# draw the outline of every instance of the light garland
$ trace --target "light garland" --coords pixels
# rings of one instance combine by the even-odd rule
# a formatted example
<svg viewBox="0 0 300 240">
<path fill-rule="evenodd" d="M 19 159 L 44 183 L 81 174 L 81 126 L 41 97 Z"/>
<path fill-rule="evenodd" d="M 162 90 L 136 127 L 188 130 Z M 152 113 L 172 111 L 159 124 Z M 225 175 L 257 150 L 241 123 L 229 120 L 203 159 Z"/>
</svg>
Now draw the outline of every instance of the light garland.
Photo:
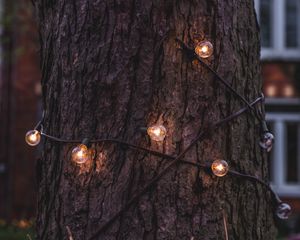
<svg viewBox="0 0 300 240">
<path fill-rule="evenodd" d="M 165 137 L 167 132 L 166 128 L 162 125 L 156 125 L 148 127 L 147 132 L 150 137 L 153 141 L 163 141 Z"/>
<path fill-rule="evenodd" d="M 75 147 L 72 151 L 72 161 L 78 164 L 83 164 L 85 163 L 93 160 L 96 154 L 95 150 L 91 148 L 90 149 L 90 144 L 88 139 L 87 138 L 83 140 L 82 143 Z"/>
<path fill-rule="evenodd" d="M 221 177 L 225 176 L 228 172 L 229 168 L 228 163 L 224 160 L 216 160 L 212 163 L 211 167 L 211 171 L 212 169 L 213 174 L 219 177 Z"/>
<path fill-rule="evenodd" d="M 269 132 L 265 132 L 262 136 L 261 139 L 260 143 L 259 141 L 260 146 L 268 152 L 270 152 L 273 146 L 274 139 L 274 135 L 273 134 Z"/>
<path fill-rule="evenodd" d="M 213 45 L 208 41 L 203 41 L 199 43 L 198 43 L 195 48 L 195 53 L 201 58 L 207 58 L 211 56 L 213 52 Z"/>
<path fill-rule="evenodd" d="M 291 212 L 291 208 L 290 205 L 289 205 L 286 203 L 280 203 L 277 208 L 276 210 L 276 214 L 278 218 L 283 219 L 288 219 L 289 216 Z"/>
<path fill-rule="evenodd" d="M 260 146 L 268 152 L 270 152 L 273 146 L 274 140 L 274 135 L 268 130 L 267 125 L 265 121 L 262 121 L 262 126 L 261 126 L 263 134 L 262 132 L 261 137 L 261 141 L 259 143 Z"/>
<path fill-rule="evenodd" d="M 27 132 L 25 136 L 25 141 L 26 141 L 28 145 L 33 146 L 35 146 L 39 144 L 41 139 L 41 135 L 39 131 L 35 130 L 31 130 Z"/>
<path fill-rule="evenodd" d="M 142 190 L 135 193 L 124 206 L 103 225 L 97 229 L 90 239 L 95 239 L 100 233 L 104 231 L 134 203 L 143 195 L 147 192 L 177 163 L 186 164 L 202 169 L 211 170 L 211 173 L 219 177 L 223 177 L 227 174 L 249 180 L 260 184 L 266 188 L 271 194 L 276 203 L 276 216 L 282 219 L 287 219 L 291 211 L 291 207 L 287 204 L 282 202 L 276 194 L 267 183 L 254 176 L 237 172 L 229 169 L 228 163 L 224 160 L 216 160 L 209 166 L 189 161 L 183 159 L 186 153 L 197 143 L 202 141 L 209 136 L 213 131 L 243 114 L 249 110 L 262 124 L 261 129 L 262 133 L 259 145 L 268 152 L 271 150 L 274 139 L 274 137 L 269 131 L 265 121 L 260 115 L 255 107 L 259 103 L 264 101 L 264 96 L 259 97 L 254 101 L 250 103 L 242 96 L 233 89 L 230 84 L 221 77 L 209 66 L 200 59 L 211 56 L 213 49 L 212 43 L 206 41 L 202 42 L 194 49 L 187 47 L 180 39 L 175 40 L 180 44 L 181 48 L 191 60 L 196 59 L 204 66 L 230 91 L 242 101 L 247 104 L 246 106 L 229 116 L 213 124 L 204 130 L 176 157 L 139 146 L 117 139 L 90 139 L 79 140 L 58 138 L 44 133 L 43 129 L 44 113 L 41 120 L 34 129 L 27 132 L 25 138 L 26 142 L 31 146 L 35 146 L 40 143 L 41 136 L 53 141 L 63 143 L 75 143 L 79 144 L 72 151 L 72 161 L 78 164 L 83 164 L 94 159 L 96 155 L 95 149 L 90 148 L 90 143 L 95 143 L 108 142 L 113 144 L 124 145 L 130 148 L 146 152 L 149 154 L 161 157 L 162 159 L 170 161 L 163 170 L 156 175 L 153 179 L 142 188 Z M 168 130 L 162 125 L 154 125 L 147 128 L 147 132 L 150 138 L 154 141 L 163 141 Z"/>
</svg>

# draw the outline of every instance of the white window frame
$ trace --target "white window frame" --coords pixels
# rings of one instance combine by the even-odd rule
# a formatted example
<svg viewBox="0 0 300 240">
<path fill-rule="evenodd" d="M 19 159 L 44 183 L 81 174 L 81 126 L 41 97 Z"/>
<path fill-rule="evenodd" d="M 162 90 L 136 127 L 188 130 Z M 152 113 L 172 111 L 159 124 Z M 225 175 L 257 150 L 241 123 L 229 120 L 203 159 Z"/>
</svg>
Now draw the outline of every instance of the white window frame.
<svg viewBox="0 0 300 240">
<path fill-rule="evenodd" d="M 286 9 L 285 5 L 286 1 L 284 0 L 272 0 L 271 17 L 272 15 L 271 26 L 271 37 L 272 47 L 268 48 L 264 47 L 261 48 L 261 60 L 272 60 L 276 59 L 285 60 L 300 60 L 300 23 L 298 27 L 299 28 L 298 33 L 298 44 L 299 46 L 294 48 L 286 47 L 286 43 L 285 38 L 286 36 L 285 31 L 286 23 L 285 25 L 286 19 Z M 260 0 L 255 0 L 255 7 L 257 15 L 258 23 L 260 18 L 259 14 Z M 298 10 L 298 14 L 300 17 L 300 0 L 299 2 Z"/>
<path fill-rule="evenodd" d="M 265 101 L 266 105 L 273 106 L 271 105 L 290 106 L 295 106 L 299 105 L 299 110 L 300 108 L 300 98 L 295 97 L 291 98 L 279 98 L 275 97 L 273 98 L 266 98 Z"/>
<path fill-rule="evenodd" d="M 298 141 L 298 155 L 297 159 L 298 163 L 298 183 L 288 183 L 286 180 L 287 165 L 286 162 L 287 151 L 286 138 L 286 122 L 296 122 L 300 123 L 300 113 L 266 113 L 266 120 L 273 123 L 273 132 L 275 136 L 275 141 L 273 150 L 273 159 L 271 159 L 271 172 L 273 179 L 271 185 L 274 191 L 278 193 L 280 196 L 289 197 L 300 197 L 300 141 Z M 300 124 L 298 127 L 298 139 L 300 139 Z"/>
</svg>

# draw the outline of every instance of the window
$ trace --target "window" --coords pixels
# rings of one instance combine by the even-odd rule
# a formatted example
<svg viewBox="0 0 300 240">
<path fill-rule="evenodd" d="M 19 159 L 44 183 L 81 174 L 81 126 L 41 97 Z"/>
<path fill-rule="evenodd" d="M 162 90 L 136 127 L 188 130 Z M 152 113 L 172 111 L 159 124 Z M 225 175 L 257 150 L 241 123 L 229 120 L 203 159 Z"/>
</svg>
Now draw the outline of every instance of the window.
<svg viewBox="0 0 300 240">
<path fill-rule="evenodd" d="M 299 42 L 299 28 L 300 24 L 298 23 L 299 21 L 300 1 L 298 0 L 287 0 L 286 3 L 285 10 L 286 14 L 285 25 L 286 30 L 285 33 L 285 37 L 286 47 L 289 48 L 299 48 L 300 43 Z"/>
<path fill-rule="evenodd" d="M 261 31 L 261 42 L 262 46 L 267 47 L 272 47 L 273 43 L 271 43 L 272 39 L 271 35 L 272 31 L 272 24 L 271 26 L 272 20 L 272 0 L 261 0 L 260 3 L 259 14 L 260 18 L 260 22 L 261 28 L 263 31 Z"/>
<path fill-rule="evenodd" d="M 262 77 L 264 81 L 263 91 L 265 95 L 269 100 L 273 100 L 277 98 L 277 102 L 280 98 L 283 101 L 289 101 L 294 98 L 300 98 L 300 62 L 287 62 L 289 61 L 282 62 L 272 61 L 272 62 L 268 61 L 262 63 Z"/>
<path fill-rule="evenodd" d="M 280 195 L 284 197 L 300 197 L 300 0 L 255 0 L 255 6 L 260 27 L 261 43 L 262 74 L 263 82 L 263 91 L 266 97 L 266 118 L 269 124 L 271 130 L 275 136 L 275 140 L 274 147 L 269 156 L 270 177 L 273 189 Z"/>
<path fill-rule="evenodd" d="M 293 114 L 289 113 L 283 114 L 285 113 L 276 114 L 278 113 L 267 113 L 267 119 L 275 136 L 275 140 L 274 147 L 270 156 L 270 163 L 271 167 L 270 172 L 270 176 L 272 184 L 273 189 L 280 195 L 288 197 L 300 197 L 300 120 L 300 113 Z"/>
<path fill-rule="evenodd" d="M 261 30 L 261 47 L 262 45 L 261 56 L 262 60 L 270 60 L 274 59 L 281 60 L 300 60 L 300 0 L 255 0 L 255 6 Z"/>
</svg>

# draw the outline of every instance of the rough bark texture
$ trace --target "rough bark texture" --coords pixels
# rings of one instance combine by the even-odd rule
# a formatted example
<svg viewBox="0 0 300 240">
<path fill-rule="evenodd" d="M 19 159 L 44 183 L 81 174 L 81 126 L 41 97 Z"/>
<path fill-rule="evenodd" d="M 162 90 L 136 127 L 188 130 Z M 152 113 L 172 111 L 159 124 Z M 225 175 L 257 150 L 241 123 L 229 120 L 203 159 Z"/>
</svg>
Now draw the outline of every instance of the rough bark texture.
<svg viewBox="0 0 300 240">
<path fill-rule="evenodd" d="M 175 156 L 186 147 L 199 132 L 209 123 L 220 119 L 239 109 L 243 104 L 230 94 L 199 64 L 187 62 L 173 40 L 178 37 L 191 46 L 200 40 L 209 39 L 215 47 L 214 55 L 206 61 L 248 99 L 253 101 L 260 93 L 261 85 L 259 73 L 259 37 L 252 0 L 219 1 L 215 0 L 179 1 L 144 0 L 140 1 L 119 0 L 111 1 L 54 1 L 36 0 L 36 7 L 40 24 L 42 68 L 42 81 L 45 113 L 45 131 L 50 134 L 66 138 L 96 138 L 109 137 L 121 139 Z M 146 194 L 106 231 L 97 239 L 160 239 L 224 239 L 222 208 L 226 212 L 230 239 L 274 239 L 273 214 L 269 194 L 258 185 L 229 176 L 222 178 L 213 177 L 191 166 L 179 165 L 162 178 L 152 191 Z M 38 239 L 67 239 L 66 226 L 70 226 L 74 239 L 87 239 L 103 224 L 124 205 L 136 190 L 140 189 L 166 165 L 166 160 L 111 144 L 95 145 L 98 154 L 95 163 L 77 167 L 70 159 L 70 153 L 74 145 L 57 143 L 46 140 L 44 144 L 44 153 L 38 169 L 39 185 L 37 228 Z M 259 125 L 250 114 L 246 114 L 216 132 L 209 138 L 195 147 L 186 155 L 185 159 L 201 163 L 210 163 L 217 158 L 227 159 L 232 169 L 252 174 L 267 180 L 267 163 L 258 145 Z M 164 143 L 152 142 L 137 128 L 161 122 L 169 130 Z"/>
</svg>

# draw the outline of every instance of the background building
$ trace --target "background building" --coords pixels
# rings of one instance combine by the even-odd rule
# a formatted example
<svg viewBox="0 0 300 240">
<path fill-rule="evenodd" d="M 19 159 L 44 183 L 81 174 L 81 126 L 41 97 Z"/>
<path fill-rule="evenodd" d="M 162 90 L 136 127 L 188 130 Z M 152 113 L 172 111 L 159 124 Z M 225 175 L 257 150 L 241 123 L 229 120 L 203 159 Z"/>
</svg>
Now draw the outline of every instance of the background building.
<svg viewBox="0 0 300 240">
<path fill-rule="evenodd" d="M 276 139 L 274 148 L 271 153 L 270 158 L 270 177 L 274 190 L 291 205 L 293 209 L 293 215 L 288 222 L 281 222 L 282 226 L 286 224 L 286 230 L 290 233 L 300 232 L 300 0 L 255 0 L 255 6 L 257 11 L 257 15 L 261 30 L 261 53 L 263 85 L 263 91 L 266 97 L 266 103 L 267 119 L 274 134 Z"/>
</svg>

